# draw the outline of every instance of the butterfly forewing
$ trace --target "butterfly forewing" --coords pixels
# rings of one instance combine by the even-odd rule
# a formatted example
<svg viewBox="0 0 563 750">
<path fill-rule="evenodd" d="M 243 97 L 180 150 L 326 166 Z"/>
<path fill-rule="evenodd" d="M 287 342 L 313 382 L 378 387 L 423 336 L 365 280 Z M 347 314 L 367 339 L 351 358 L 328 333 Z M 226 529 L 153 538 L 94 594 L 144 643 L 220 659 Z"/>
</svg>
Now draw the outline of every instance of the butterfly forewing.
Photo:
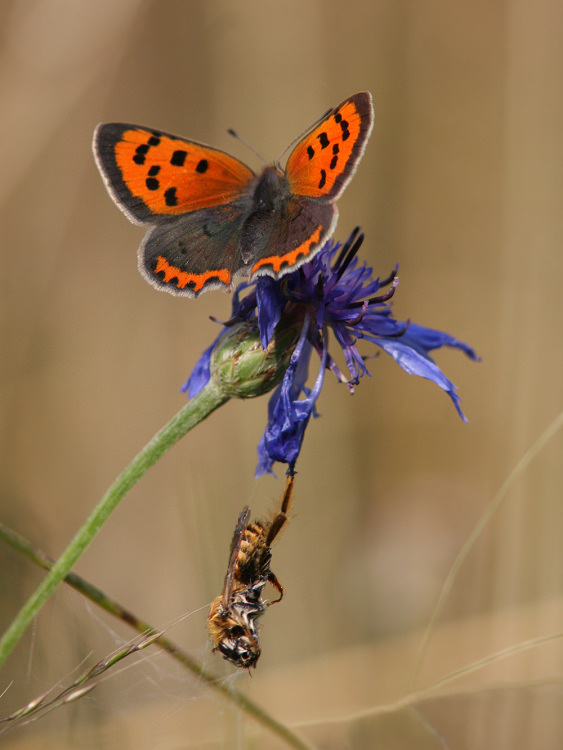
<svg viewBox="0 0 563 750">
<path fill-rule="evenodd" d="M 132 220 L 141 223 L 154 223 L 186 213 L 232 202 L 244 194 L 255 174 L 240 161 L 220 150 L 159 131 L 126 124 L 108 123 L 99 126 L 95 134 L 94 149 L 97 161 L 111 193 L 118 204 Z"/>
<path fill-rule="evenodd" d="M 364 92 L 355 95 L 346 100 L 321 120 L 297 145 L 289 156 L 286 167 L 286 173 L 291 190 L 296 194 L 325 201 L 333 201 L 341 194 L 353 175 L 364 150 L 373 126 L 373 111 L 372 98 L 370 92 Z"/>
</svg>

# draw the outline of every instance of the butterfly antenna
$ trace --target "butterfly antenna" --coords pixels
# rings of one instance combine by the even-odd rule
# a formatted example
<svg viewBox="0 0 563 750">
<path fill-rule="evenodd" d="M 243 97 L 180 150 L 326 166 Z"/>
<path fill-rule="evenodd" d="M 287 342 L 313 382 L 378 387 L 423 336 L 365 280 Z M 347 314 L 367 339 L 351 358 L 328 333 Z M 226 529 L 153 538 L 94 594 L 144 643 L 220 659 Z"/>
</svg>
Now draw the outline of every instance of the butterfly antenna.
<svg viewBox="0 0 563 750">
<path fill-rule="evenodd" d="M 227 131 L 228 133 L 244 145 L 258 157 L 262 161 L 266 164 L 268 163 L 266 159 L 252 146 L 240 136 L 237 132 L 230 128 Z"/>
<path fill-rule="evenodd" d="M 278 167 L 279 167 L 282 159 L 287 152 L 294 147 L 296 143 L 303 139 L 308 132 L 312 130 L 330 114 L 334 109 L 329 109 L 316 121 L 305 130 L 288 145 L 284 150 L 276 162 Z"/>
</svg>

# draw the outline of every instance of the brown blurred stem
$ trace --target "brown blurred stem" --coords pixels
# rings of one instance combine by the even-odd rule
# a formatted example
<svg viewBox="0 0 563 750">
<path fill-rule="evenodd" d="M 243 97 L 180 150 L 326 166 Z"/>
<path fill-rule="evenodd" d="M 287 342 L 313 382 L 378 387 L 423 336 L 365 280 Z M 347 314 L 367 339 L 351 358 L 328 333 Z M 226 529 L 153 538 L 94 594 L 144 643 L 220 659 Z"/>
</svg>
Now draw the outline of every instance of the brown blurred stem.
<svg viewBox="0 0 563 750">
<path fill-rule="evenodd" d="M 311 750 L 311 746 L 285 726 L 276 720 L 261 707 L 225 681 L 206 671 L 199 662 L 160 633 L 154 642 L 211 688 L 217 691 L 289 745 L 300 750 Z M 71 572 L 63 579 L 66 583 L 111 614 L 145 635 L 159 634 L 155 628 L 132 613 L 110 598 L 102 591 L 75 573 Z M 46 570 L 50 570 L 55 561 L 20 534 L 0 523 L 0 538 L 16 550 Z"/>
</svg>

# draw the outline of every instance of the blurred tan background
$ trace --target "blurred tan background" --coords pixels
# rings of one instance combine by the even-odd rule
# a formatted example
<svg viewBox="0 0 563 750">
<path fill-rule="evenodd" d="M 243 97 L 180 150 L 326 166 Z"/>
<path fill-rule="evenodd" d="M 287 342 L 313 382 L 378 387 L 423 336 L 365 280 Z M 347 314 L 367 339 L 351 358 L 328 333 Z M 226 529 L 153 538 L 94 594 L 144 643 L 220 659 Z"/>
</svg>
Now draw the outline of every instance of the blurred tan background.
<svg viewBox="0 0 563 750">
<path fill-rule="evenodd" d="M 446 395 L 431 383 L 407 376 L 382 355 L 352 398 L 328 376 L 318 407 L 323 417 L 309 426 L 299 464 L 294 518 L 274 552 L 273 568 L 287 590 L 286 600 L 263 618 L 262 658 L 251 680 L 241 673 L 234 682 L 281 719 L 322 748 L 561 748 L 563 644 L 557 640 L 479 671 L 413 710 L 377 712 L 405 695 L 424 629 L 453 560 L 500 486 L 526 450 L 562 409 L 563 86 L 563 4 L 480 0 L 301 2 L 4 0 L 0 5 L 2 384 L 1 519 L 57 557 L 121 468 L 185 402 L 178 389 L 217 330 L 208 315 L 226 319 L 230 297 L 210 292 L 195 302 L 157 293 L 136 272 L 136 249 L 143 235 L 114 207 L 103 186 L 89 150 L 93 129 L 100 120 L 137 122 L 214 144 L 259 169 L 256 158 L 225 133 L 231 126 L 271 160 L 322 113 L 356 91 L 371 90 L 376 114 L 374 133 L 356 176 L 340 202 L 339 239 L 360 222 L 367 235 L 362 254 L 382 276 L 400 261 L 401 282 L 393 304 L 396 316 L 447 331 L 473 345 L 484 360 L 476 365 L 457 352 L 439 351 L 437 361 L 458 387 L 469 425 L 462 424 Z M 168 634 L 219 674 L 226 674 L 220 657 L 210 655 L 205 633 L 206 605 L 220 592 L 236 517 L 245 502 L 261 515 L 281 493 L 283 474 L 255 482 L 256 446 L 266 422 L 267 397 L 250 402 L 230 402 L 179 443 L 127 496 L 77 566 L 77 571 L 158 628 L 194 611 Z M 462 567 L 424 661 L 418 687 L 503 648 L 563 631 L 563 466 L 559 434 L 517 482 Z M 253 739 L 255 726 L 163 656 L 151 657 L 109 680 L 88 697 L 2 739 L 6 747 L 87 748 L 283 747 L 265 732 Z M 1 717 L 94 662 L 131 636 L 128 630 L 63 588 L 46 607 L 1 674 Z M 2 630 L 41 579 L 42 573 L 2 544 L 0 550 Z"/>
</svg>

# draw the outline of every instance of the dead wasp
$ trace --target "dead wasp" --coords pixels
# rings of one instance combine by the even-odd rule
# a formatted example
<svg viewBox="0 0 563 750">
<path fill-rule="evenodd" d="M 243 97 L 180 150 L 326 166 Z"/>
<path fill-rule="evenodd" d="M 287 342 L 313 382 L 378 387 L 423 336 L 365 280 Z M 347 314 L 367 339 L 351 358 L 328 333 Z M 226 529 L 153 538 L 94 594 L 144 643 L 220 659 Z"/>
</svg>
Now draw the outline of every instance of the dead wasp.
<svg viewBox="0 0 563 750">
<path fill-rule="evenodd" d="M 250 522 L 250 509 L 247 505 L 240 514 L 231 544 L 228 566 L 222 593 L 212 603 L 208 620 L 208 630 L 214 651 L 219 650 L 225 659 L 239 667 L 248 668 L 256 665 L 261 652 L 258 642 L 259 630 L 257 621 L 264 613 L 269 605 L 281 601 L 285 590 L 270 568 L 271 558 L 271 545 L 287 521 L 293 493 L 294 474 L 287 476 L 280 509 L 271 520 L 264 518 Z M 261 596 L 267 581 L 279 591 L 279 598 L 272 602 L 262 601 Z"/>
</svg>

